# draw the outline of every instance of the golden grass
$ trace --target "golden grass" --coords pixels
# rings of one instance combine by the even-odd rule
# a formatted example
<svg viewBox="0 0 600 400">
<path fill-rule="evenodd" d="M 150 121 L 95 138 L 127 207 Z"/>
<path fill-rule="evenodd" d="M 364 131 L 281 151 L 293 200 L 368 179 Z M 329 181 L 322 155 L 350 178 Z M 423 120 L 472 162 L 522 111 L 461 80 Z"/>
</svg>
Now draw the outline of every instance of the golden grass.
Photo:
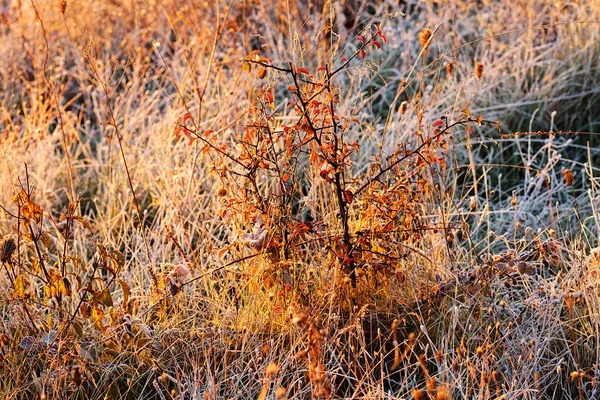
<svg viewBox="0 0 600 400">
<path fill-rule="evenodd" d="M 323 2 L 131 0 L 85 2 L 10 0 L 0 6 L 0 256 L 0 393 L 3 398 L 117 399 L 332 398 L 498 399 L 503 398 L 596 398 L 600 358 L 599 306 L 600 226 L 597 138 L 593 135 L 502 135 L 492 121 L 498 121 L 503 132 L 598 132 L 600 7 L 592 2 L 469 2 L 455 1 L 400 5 L 392 1 Z M 245 141 L 256 123 L 283 137 L 286 130 L 309 132 L 315 127 L 294 127 L 305 113 L 328 135 L 348 144 L 349 157 L 306 143 L 287 153 L 285 141 L 268 140 L 253 153 Z M 303 91 L 303 68 L 322 79 L 344 64 L 326 91 L 313 97 L 348 124 L 335 134 L 309 101 L 304 105 L 295 94 Z M 244 163 L 259 160 L 255 176 Z"/>
</svg>

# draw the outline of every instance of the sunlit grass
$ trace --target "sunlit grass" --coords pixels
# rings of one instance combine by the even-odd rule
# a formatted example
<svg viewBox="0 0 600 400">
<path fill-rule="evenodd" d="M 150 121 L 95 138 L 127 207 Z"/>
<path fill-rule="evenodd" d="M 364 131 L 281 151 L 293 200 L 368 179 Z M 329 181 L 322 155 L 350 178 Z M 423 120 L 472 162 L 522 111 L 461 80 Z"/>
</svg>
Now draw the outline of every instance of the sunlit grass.
<svg viewBox="0 0 600 400">
<path fill-rule="evenodd" d="M 448 2 L 399 5 L 392 1 L 301 2 L 253 1 L 214 2 L 104 1 L 90 2 L 10 0 L 0 7 L 0 289 L 0 392 L 3 398 L 162 398 L 414 398 L 419 399 L 596 398 L 599 357 L 598 288 L 600 211 L 598 174 L 600 7 L 592 2 Z M 293 103 L 303 89 L 290 72 L 321 78 L 343 66 L 335 77 L 336 115 L 348 122 L 342 138 L 352 150 L 338 185 L 335 170 L 324 161 L 325 150 L 308 144 L 291 159 L 277 159 L 286 173 L 276 173 L 267 146 L 255 178 L 244 163 L 255 160 L 241 149 L 250 126 L 273 112 L 269 125 L 278 134 L 288 129 L 305 132 Z M 443 132 L 425 162 L 425 141 L 461 118 L 465 121 Z M 382 173 L 391 161 L 404 157 L 403 162 Z M 516 131 L 544 132 L 540 135 L 509 135 Z M 347 242 L 360 249 L 347 254 Z"/>
</svg>

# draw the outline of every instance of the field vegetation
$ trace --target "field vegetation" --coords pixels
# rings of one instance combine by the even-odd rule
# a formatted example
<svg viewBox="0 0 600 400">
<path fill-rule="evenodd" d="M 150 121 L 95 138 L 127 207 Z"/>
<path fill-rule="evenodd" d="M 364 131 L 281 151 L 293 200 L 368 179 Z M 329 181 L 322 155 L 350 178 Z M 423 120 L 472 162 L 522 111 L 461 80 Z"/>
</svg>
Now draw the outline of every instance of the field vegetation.
<svg viewBox="0 0 600 400">
<path fill-rule="evenodd" d="M 0 9 L 0 392 L 4 399 L 418 399 L 592 399 L 600 397 L 600 169 L 600 3 L 586 0 L 561 1 L 231 0 L 3 0 Z"/>
</svg>

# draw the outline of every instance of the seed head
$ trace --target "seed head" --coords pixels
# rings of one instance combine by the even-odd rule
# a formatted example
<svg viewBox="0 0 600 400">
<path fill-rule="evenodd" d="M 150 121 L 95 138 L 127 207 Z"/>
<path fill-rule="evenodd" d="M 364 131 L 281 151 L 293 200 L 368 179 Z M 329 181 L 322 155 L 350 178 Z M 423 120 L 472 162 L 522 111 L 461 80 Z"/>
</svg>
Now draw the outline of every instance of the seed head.
<svg viewBox="0 0 600 400">
<path fill-rule="evenodd" d="M 471 196 L 469 203 L 469 209 L 472 210 L 476 210 L 477 208 L 477 201 L 475 197 L 473 196 Z"/>
<path fill-rule="evenodd" d="M 477 63 L 475 67 L 475 73 L 478 79 L 481 79 L 483 73 L 484 67 L 485 66 L 481 63 Z"/>
<path fill-rule="evenodd" d="M 412 391 L 412 395 L 414 399 L 415 400 L 426 400 L 427 398 L 427 394 L 424 390 L 418 389 L 416 389 Z"/>
<path fill-rule="evenodd" d="M 66 11 L 67 5 L 67 1 L 65 0 L 59 0 L 59 7 L 60 13 L 64 15 Z"/>
<path fill-rule="evenodd" d="M 449 62 L 446 66 L 446 71 L 448 75 L 452 75 L 452 74 L 454 70 L 454 64 L 453 62 Z"/>
<path fill-rule="evenodd" d="M 437 390 L 435 399 L 438 400 L 448 400 L 450 397 L 447 389 L 445 388 L 438 388 Z"/>
<path fill-rule="evenodd" d="M 408 103 L 407 101 L 403 101 L 400 106 L 400 111 L 403 116 L 406 112 L 408 107 Z"/>
<path fill-rule="evenodd" d="M 8 236 L 7 236 L 1 241 L 0 242 L 0 262 L 5 262 L 9 260 L 16 249 L 16 246 L 15 241 L 12 237 Z"/>
<path fill-rule="evenodd" d="M 476 353 L 478 357 L 479 357 L 483 356 L 484 352 L 484 351 L 483 347 L 479 346 L 476 349 Z"/>
<path fill-rule="evenodd" d="M 265 370 L 265 374 L 268 379 L 272 379 L 278 372 L 279 370 L 278 366 L 274 363 L 270 363 L 266 368 Z"/>
<path fill-rule="evenodd" d="M 563 172 L 563 175 L 565 183 L 569 186 L 573 186 L 574 182 L 574 177 L 572 171 L 569 169 L 565 169 L 561 172 Z"/>
<path fill-rule="evenodd" d="M 428 45 L 428 43 L 432 35 L 432 31 L 428 28 L 424 28 L 419 34 L 418 37 L 420 45 L 425 49 L 427 49 Z"/>
<path fill-rule="evenodd" d="M 286 389 L 282 387 L 278 387 L 275 392 L 275 395 L 277 400 L 281 400 L 285 399 L 287 391 Z"/>
</svg>

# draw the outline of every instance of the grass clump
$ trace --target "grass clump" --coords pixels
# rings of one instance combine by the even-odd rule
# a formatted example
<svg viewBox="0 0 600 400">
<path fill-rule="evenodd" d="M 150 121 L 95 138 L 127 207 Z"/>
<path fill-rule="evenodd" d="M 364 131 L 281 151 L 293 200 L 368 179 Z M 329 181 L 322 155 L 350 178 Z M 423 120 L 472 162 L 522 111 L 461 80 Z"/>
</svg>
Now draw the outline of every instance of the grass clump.
<svg viewBox="0 0 600 400">
<path fill-rule="evenodd" d="M 587 2 L 549 4 L 532 1 L 516 7 L 506 2 L 451 3 L 337 2 L 143 2 L 127 1 L 70 3 L 8 2 L 1 12 L 0 150 L 4 154 L 0 184 L 0 288 L 0 393 L 6 398 L 150 398 L 161 399 L 274 398 L 595 398 L 598 369 L 598 189 L 595 134 L 598 123 L 595 85 L 599 7 Z"/>
</svg>

